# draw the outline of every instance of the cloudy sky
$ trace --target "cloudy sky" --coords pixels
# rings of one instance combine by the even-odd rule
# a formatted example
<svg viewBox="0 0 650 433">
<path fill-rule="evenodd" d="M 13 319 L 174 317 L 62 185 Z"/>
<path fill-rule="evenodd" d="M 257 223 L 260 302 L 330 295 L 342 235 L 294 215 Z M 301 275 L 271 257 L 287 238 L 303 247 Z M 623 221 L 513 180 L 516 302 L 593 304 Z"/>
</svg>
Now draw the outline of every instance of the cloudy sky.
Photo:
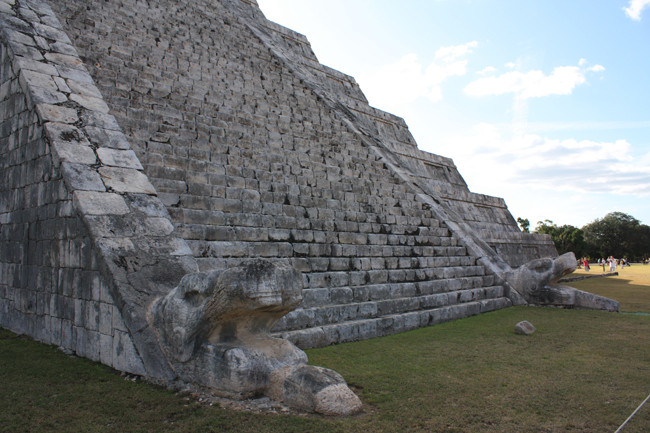
<svg viewBox="0 0 650 433">
<path fill-rule="evenodd" d="M 268 18 L 307 36 L 320 62 L 355 77 L 372 105 L 405 118 L 421 149 L 452 158 L 472 191 L 505 198 L 514 217 L 528 218 L 533 228 L 539 220 L 550 219 L 556 223 L 581 226 L 612 211 L 626 212 L 650 225 L 650 0 L 355 0 L 257 0 Z"/>
</svg>

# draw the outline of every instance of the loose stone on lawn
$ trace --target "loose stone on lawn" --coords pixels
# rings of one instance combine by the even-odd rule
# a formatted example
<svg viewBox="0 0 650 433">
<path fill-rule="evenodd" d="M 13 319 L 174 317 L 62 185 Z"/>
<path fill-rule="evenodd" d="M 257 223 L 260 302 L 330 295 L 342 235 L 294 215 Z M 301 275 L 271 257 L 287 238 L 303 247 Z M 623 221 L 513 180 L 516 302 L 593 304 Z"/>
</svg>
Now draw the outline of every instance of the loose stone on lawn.
<svg viewBox="0 0 650 433">
<path fill-rule="evenodd" d="M 521 321 L 515 325 L 514 331 L 516 334 L 527 335 L 531 334 L 536 331 L 536 329 L 530 322 L 526 321 Z"/>
</svg>

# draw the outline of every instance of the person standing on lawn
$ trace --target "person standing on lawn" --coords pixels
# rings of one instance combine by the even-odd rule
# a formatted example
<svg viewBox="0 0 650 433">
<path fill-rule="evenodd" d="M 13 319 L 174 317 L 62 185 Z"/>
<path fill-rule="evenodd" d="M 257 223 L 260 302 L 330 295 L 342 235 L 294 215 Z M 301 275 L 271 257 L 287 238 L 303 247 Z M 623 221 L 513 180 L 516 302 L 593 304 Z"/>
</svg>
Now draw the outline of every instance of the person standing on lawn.
<svg viewBox="0 0 650 433">
<path fill-rule="evenodd" d="M 585 257 L 584 259 L 583 257 L 583 262 L 585 271 L 590 271 L 590 268 L 588 259 Z"/>
</svg>

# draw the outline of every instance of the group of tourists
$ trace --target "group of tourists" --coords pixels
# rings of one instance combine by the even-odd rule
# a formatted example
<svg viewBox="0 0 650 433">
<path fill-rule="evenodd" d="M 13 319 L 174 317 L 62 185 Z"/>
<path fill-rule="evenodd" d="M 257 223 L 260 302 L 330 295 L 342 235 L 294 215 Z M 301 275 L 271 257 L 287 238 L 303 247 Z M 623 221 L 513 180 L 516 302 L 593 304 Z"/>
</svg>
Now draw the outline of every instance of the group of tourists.
<svg viewBox="0 0 650 433">
<path fill-rule="evenodd" d="M 603 271 L 605 271 L 605 267 L 606 263 L 609 267 L 609 272 L 614 272 L 616 269 L 617 265 L 620 265 L 621 271 L 624 267 L 625 266 L 629 266 L 629 264 L 625 258 L 617 259 L 612 256 L 610 256 L 606 259 L 599 259 L 599 264 L 602 264 L 603 268 Z"/>
<path fill-rule="evenodd" d="M 612 256 L 606 258 L 598 259 L 598 264 L 602 266 L 604 273 L 606 270 L 606 264 L 609 268 L 609 271 L 612 272 L 616 271 L 617 264 L 621 266 L 620 267 L 621 271 L 625 266 L 630 266 L 626 258 L 617 259 Z M 589 258 L 584 257 L 578 260 L 578 266 L 580 269 L 583 265 L 585 271 L 590 271 Z"/>
</svg>

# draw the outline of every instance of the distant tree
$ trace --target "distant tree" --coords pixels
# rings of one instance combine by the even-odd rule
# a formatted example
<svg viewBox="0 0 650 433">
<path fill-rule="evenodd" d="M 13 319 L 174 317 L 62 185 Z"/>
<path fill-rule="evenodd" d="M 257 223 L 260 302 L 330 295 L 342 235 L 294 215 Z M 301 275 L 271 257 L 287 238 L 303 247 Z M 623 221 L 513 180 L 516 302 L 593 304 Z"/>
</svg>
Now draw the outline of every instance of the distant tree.
<svg viewBox="0 0 650 433">
<path fill-rule="evenodd" d="M 600 256 L 605 257 L 612 255 L 617 258 L 626 257 L 631 260 L 638 260 L 643 258 L 647 258 L 650 254 L 650 227 L 641 223 L 631 215 L 620 212 L 613 212 L 608 214 L 603 219 L 597 219 L 583 227 L 584 235 L 590 251 L 597 252 Z"/>
<path fill-rule="evenodd" d="M 529 231 L 530 223 L 528 219 L 523 219 L 519 217 L 517 219 L 517 223 L 518 223 L 523 233 L 529 233 Z"/>
<path fill-rule="evenodd" d="M 558 226 L 550 220 L 544 220 L 544 222 L 540 221 L 539 220 L 533 233 L 544 234 L 549 234 L 555 245 L 557 250 L 560 255 L 568 252 L 572 252 L 579 258 L 587 255 L 587 245 L 584 240 L 584 235 L 582 230 L 576 227 L 569 225 Z"/>
</svg>

